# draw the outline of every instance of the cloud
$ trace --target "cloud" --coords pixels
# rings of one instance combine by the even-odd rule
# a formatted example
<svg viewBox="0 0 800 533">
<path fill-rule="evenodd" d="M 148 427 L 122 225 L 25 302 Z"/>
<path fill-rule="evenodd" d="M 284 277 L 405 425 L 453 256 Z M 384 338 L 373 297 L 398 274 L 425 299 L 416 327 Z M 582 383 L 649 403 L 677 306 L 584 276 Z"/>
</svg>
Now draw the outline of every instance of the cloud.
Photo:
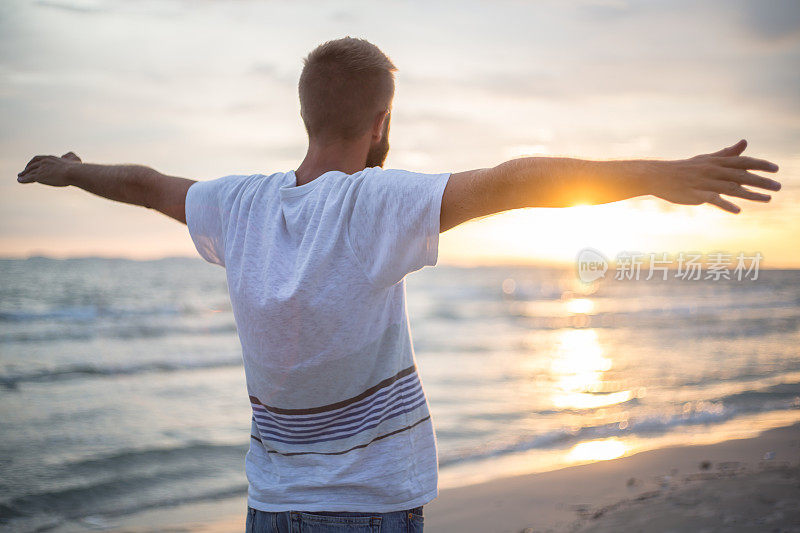
<svg viewBox="0 0 800 533">
<path fill-rule="evenodd" d="M 596 0 L 486 3 L 469 0 L 427 3 L 423 18 L 416 3 L 366 4 L 348 0 L 335 5 L 322 2 L 149 2 L 42 0 L 38 3 L 0 3 L 0 133 L 0 171 L 15 172 L 33 153 L 75 149 L 96 161 L 139 161 L 178 175 L 208 177 L 263 168 L 263 172 L 293 168 L 302 157 L 306 139 L 298 113 L 296 85 L 304 55 L 322 41 L 347 34 L 364 36 L 382 47 L 400 67 L 388 163 L 422 171 L 462 170 L 496 164 L 511 155 L 544 152 L 592 158 L 627 157 L 684 157 L 724 146 L 747 136 L 755 155 L 780 161 L 788 191 L 799 175 L 784 163 L 800 141 L 800 42 L 797 1 Z M 35 241 L 53 219 L 41 191 L 19 189 L 0 200 L 2 207 L 19 205 L 20 225 Z M 97 203 L 87 202 L 87 216 L 98 213 Z M 93 15 L 105 11 L 126 15 L 104 17 Z"/>
<path fill-rule="evenodd" d="M 767 40 L 800 39 L 800 3 L 796 0 L 775 0 L 765 1 L 749 0 L 743 2 L 741 11 L 743 24 L 761 38 Z"/>
<path fill-rule="evenodd" d="M 298 73 L 293 70 L 289 70 L 273 63 L 263 61 L 259 61 L 250 66 L 249 73 L 250 73 L 258 77 L 263 77 L 280 84 L 289 85 L 293 86 L 297 83 Z"/>
<path fill-rule="evenodd" d="M 55 0 L 38 0 L 36 4 L 43 7 L 79 14 L 91 14 L 103 12 L 108 10 L 106 6 L 101 5 L 101 2 L 91 1 L 73 1 L 71 2 Z"/>
</svg>

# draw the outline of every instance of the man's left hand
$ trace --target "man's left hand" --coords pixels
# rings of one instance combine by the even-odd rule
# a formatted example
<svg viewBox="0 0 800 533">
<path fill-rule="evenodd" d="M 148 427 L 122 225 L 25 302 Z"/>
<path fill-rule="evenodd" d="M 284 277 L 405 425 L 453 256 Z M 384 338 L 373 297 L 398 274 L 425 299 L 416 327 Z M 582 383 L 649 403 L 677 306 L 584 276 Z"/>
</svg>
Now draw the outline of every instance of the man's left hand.
<svg viewBox="0 0 800 533">
<path fill-rule="evenodd" d="M 37 182 L 51 186 L 62 187 L 69 185 L 67 177 L 68 170 L 72 165 L 81 164 L 81 159 L 74 152 L 69 152 L 60 157 L 49 155 L 38 155 L 31 159 L 23 171 L 18 174 L 17 182 L 22 183 L 28 183 Z"/>
</svg>

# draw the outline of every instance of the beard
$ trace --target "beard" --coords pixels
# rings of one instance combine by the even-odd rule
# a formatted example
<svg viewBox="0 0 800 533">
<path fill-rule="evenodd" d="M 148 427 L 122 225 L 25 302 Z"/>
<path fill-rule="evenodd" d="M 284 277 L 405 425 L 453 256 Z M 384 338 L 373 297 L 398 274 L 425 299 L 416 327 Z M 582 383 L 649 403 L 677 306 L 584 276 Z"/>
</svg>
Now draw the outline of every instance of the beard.
<svg viewBox="0 0 800 533">
<path fill-rule="evenodd" d="M 382 167 L 389 151 L 389 140 L 388 140 L 390 116 L 387 116 L 380 142 L 371 146 L 366 157 L 366 168 L 373 167 Z"/>
</svg>

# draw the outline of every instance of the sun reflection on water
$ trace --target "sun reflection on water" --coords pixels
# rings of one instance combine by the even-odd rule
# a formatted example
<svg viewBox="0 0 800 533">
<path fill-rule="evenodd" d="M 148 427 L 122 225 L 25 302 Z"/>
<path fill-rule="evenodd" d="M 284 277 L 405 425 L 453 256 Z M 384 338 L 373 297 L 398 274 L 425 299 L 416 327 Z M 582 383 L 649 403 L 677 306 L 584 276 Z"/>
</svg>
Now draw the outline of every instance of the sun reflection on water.
<svg viewBox="0 0 800 533">
<path fill-rule="evenodd" d="M 605 356 L 596 329 L 565 329 L 560 334 L 555 355 L 550 367 L 557 380 L 552 397 L 552 404 L 559 409 L 590 409 L 609 406 L 625 402 L 631 399 L 634 395 L 630 390 L 601 393 L 604 384 L 603 373 L 611 369 L 613 365 L 612 359 Z"/>
<path fill-rule="evenodd" d="M 576 298 L 566 301 L 565 303 L 567 311 L 571 314 L 591 314 L 595 307 L 594 302 L 587 298 Z"/>
<path fill-rule="evenodd" d="M 609 438 L 582 442 L 574 446 L 569 452 L 567 458 L 572 461 L 595 461 L 615 459 L 624 455 L 628 449 L 625 443 L 616 438 Z"/>
</svg>

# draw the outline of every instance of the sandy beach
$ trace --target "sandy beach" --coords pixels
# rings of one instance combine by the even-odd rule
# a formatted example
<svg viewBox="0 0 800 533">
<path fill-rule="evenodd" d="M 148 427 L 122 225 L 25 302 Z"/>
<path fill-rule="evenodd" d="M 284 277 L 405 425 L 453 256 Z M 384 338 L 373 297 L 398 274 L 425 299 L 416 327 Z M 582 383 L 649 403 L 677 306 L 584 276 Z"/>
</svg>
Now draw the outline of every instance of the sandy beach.
<svg viewBox="0 0 800 533">
<path fill-rule="evenodd" d="M 513 533 L 553 532 L 667 531 L 768 531 L 781 532 L 800 531 L 800 424 L 767 431 L 754 438 L 731 440 L 711 445 L 679 446 L 649 451 L 621 458 L 541 473 L 505 478 L 469 486 L 442 490 L 438 498 L 425 507 L 425 529 L 432 532 Z M 171 509 L 149 511 L 119 519 L 111 529 L 119 532 L 192 531 L 219 533 L 243 531 L 245 503 L 242 497 L 213 503 L 188 505 Z"/>
</svg>

